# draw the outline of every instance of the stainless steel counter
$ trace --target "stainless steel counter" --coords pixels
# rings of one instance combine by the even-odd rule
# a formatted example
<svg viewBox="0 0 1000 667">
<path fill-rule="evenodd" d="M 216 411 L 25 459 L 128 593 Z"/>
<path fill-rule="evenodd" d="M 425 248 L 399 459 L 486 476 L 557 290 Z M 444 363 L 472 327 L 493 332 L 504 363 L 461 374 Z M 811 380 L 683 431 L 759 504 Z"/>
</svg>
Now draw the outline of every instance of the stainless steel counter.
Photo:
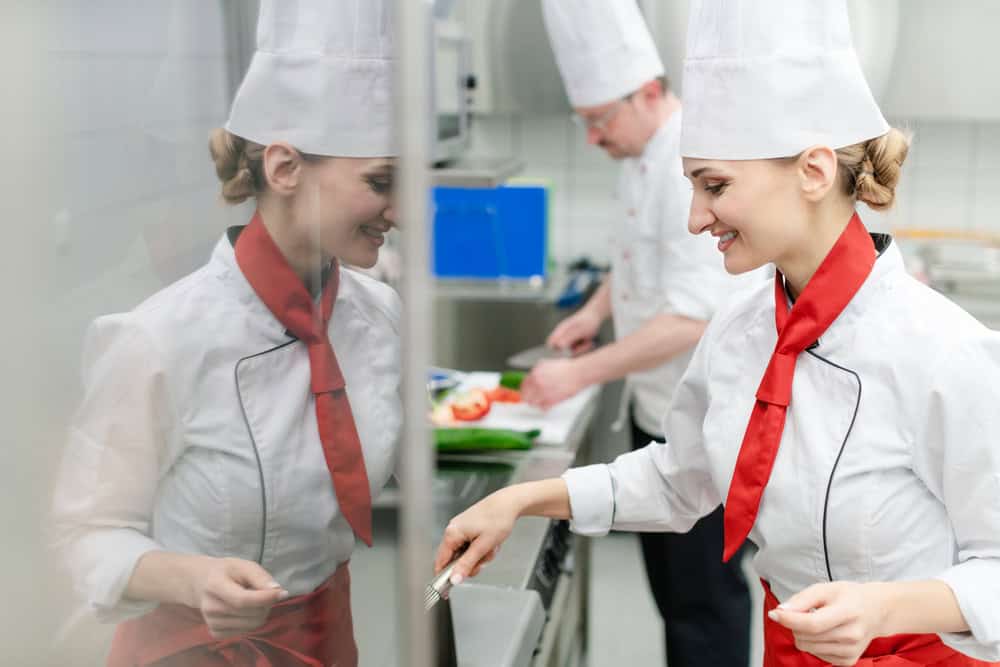
<svg viewBox="0 0 1000 667">
<path fill-rule="evenodd" d="M 437 279 L 434 284 L 434 298 L 455 301 L 494 302 L 528 302 L 548 304 L 554 303 L 566 285 L 567 274 L 562 270 L 553 272 L 544 279 L 530 280 L 496 279 L 496 278 L 477 280 L 469 279 Z"/>
<path fill-rule="evenodd" d="M 458 494 L 451 498 L 435 498 L 438 533 L 442 535 L 449 519 L 481 498 L 504 486 L 559 476 L 572 465 L 588 433 L 597 404 L 598 392 L 594 392 L 579 414 L 566 442 L 556 445 L 540 445 L 529 451 L 507 451 L 484 454 L 450 455 L 439 457 L 439 479 L 442 465 L 446 468 L 457 463 L 493 463 L 510 465 L 509 476 L 505 483 L 478 483 L 475 471 L 470 473 L 463 481 L 475 485 L 477 493 Z M 477 584 L 504 587 L 523 588 L 527 586 L 539 549 L 552 520 L 534 517 L 520 519 L 497 556 L 476 579 Z"/>
<path fill-rule="evenodd" d="M 533 579 L 554 522 L 550 520 L 532 517 L 519 520 L 496 558 L 472 581 L 457 587 L 452 594 L 452 611 L 458 664 L 462 667 L 499 667 L 531 665 L 542 635 L 553 631 L 544 625 L 551 611 L 546 609 Z M 558 476 L 574 463 L 585 448 L 600 392 L 595 390 L 581 407 L 564 443 L 540 445 L 529 451 L 502 451 L 478 454 L 450 454 L 440 456 L 434 483 L 435 539 L 440 537 L 451 518 L 495 490 L 513 484 Z M 378 601 L 392 598 L 394 575 L 394 505 L 399 496 L 390 489 L 377 500 L 383 530 L 376 537 L 376 548 L 354 554 L 352 568 L 355 626 L 363 665 L 383 667 L 396 664 L 394 626 Z M 558 598 L 561 605 L 568 605 L 565 592 L 556 597 L 549 591 L 549 598 Z M 570 615 L 575 623 L 581 623 L 578 613 Z M 578 557 L 581 566 L 587 559 Z"/>
</svg>

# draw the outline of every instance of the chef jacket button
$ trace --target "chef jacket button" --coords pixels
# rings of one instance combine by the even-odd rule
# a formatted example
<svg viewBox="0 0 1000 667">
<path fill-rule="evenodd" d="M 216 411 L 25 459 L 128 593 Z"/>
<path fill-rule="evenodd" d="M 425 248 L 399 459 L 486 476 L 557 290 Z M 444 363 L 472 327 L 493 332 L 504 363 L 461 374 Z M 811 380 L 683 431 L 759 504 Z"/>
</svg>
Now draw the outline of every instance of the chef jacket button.
<svg viewBox="0 0 1000 667">
<path fill-rule="evenodd" d="M 629 261 L 631 258 L 631 252 L 627 250 L 625 250 L 622 255 L 625 261 Z"/>
<path fill-rule="evenodd" d="M 646 165 L 643 163 L 639 165 L 640 173 L 645 174 L 647 170 Z"/>
<path fill-rule="evenodd" d="M 627 211 L 627 215 L 630 217 L 635 217 L 636 213 L 635 209 L 630 207 Z"/>
</svg>

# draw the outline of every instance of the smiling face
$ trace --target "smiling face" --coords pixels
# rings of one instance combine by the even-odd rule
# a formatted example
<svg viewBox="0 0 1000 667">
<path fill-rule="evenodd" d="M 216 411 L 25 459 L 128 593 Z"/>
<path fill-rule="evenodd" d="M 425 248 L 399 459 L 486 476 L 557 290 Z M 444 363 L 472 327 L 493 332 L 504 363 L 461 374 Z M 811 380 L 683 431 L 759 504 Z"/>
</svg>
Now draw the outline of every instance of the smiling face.
<svg viewBox="0 0 1000 667">
<path fill-rule="evenodd" d="M 256 198 L 258 210 L 270 234 L 293 269 L 308 285 L 317 274 L 317 270 L 333 258 L 360 268 L 371 268 L 377 262 L 380 249 L 389 230 L 397 224 L 393 196 L 395 158 L 360 158 L 311 155 L 300 151 L 286 142 L 279 141 L 257 148 L 258 156 L 244 158 L 248 167 L 241 169 L 253 176 L 252 195 Z M 242 162 L 234 158 L 232 171 L 239 169 Z"/>
<path fill-rule="evenodd" d="M 385 158 L 338 158 L 306 159 L 302 165 L 302 179 L 296 194 L 297 218 L 303 222 L 302 228 L 318 247 L 324 256 L 337 258 L 345 263 L 367 269 L 375 265 L 386 235 L 395 224 L 396 216 L 391 197 L 394 178 L 394 160 Z"/>
<path fill-rule="evenodd" d="M 683 158 L 684 170 L 694 186 L 689 221 L 689 231 L 694 234 L 709 233 L 718 239 L 718 248 L 723 255 L 726 270 L 732 274 L 740 274 L 771 263 L 780 264 L 783 258 L 800 246 L 807 236 L 807 203 L 802 194 L 801 181 L 797 176 L 795 159 L 779 159 L 727 161 Z"/>
</svg>

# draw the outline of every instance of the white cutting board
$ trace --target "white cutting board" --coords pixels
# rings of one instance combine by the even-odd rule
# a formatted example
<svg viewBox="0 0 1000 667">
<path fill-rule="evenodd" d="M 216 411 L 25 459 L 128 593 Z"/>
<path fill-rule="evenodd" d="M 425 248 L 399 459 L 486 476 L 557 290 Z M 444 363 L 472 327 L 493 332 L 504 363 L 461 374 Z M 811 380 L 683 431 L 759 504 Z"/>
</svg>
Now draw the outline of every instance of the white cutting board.
<svg viewBox="0 0 1000 667">
<path fill-rule="evenodd" d="M 560 445 L 565 442 L 577 419 L 591 398 L 598 390 L 598 386 L 591 386 L 546 411 L 521 403 L 511 404 L 493 403 L 489 413 L 482 419 L 472 422 L 458 422 L 453 426 L 525 430 L 540 429 L 541 433 L 538 439 L 539 444 Z M 460 393 L 476 388 L 487 390 L 497 387 L 501 373 L 493 372 L 471 372 L 466 374 L 454 393 Z"/>
</svg>

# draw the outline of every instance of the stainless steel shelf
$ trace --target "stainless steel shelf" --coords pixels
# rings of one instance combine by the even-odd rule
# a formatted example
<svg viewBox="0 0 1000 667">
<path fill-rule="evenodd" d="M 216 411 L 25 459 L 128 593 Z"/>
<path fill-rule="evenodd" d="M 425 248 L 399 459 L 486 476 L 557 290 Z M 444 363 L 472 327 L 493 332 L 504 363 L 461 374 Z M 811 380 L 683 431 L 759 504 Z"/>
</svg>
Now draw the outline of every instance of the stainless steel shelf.
<svg viewBox="0 0 1000 667">
<path fill-rule="evenodd" d="M 493 188 L 500 185 L 523 170 L 524 164 L 521 160 L 511 157 L 488 157 L 466 156 L 455 162 L 431 170 L 431 180 L 434 185 L 457 187 Z"/>
</svg>

